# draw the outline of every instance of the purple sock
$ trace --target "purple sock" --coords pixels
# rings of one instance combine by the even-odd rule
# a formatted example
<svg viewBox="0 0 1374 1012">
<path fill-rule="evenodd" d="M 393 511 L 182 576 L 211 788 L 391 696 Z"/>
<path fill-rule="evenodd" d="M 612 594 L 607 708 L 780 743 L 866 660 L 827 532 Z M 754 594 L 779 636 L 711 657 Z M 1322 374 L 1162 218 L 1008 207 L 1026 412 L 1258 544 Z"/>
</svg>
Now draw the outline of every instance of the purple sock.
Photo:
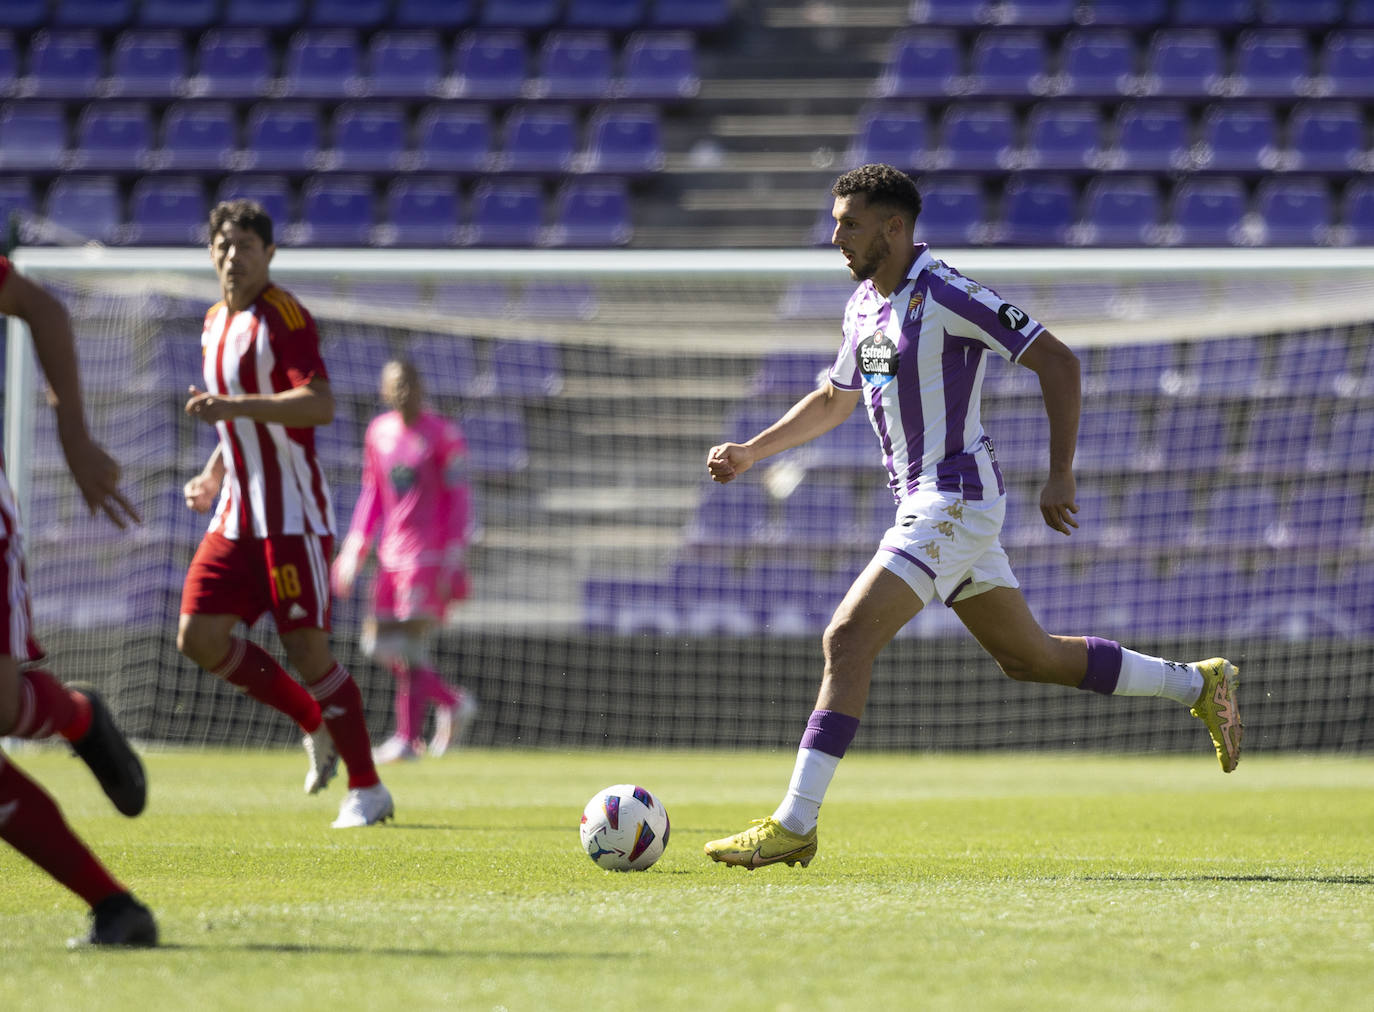
<svg viewBox="0 0 1374 1012">
<path fill-rule="evenodd" d="M 1122 649 L 1119 643 L 1091 636 L 1084 637 L 1087 647 L 1087 668 L 1084 678 L 1078 685 L 1079 689 L 1093 691 L 1106 695 L 1113 694 L 1119 679 L 1122 663 Z"/>
<path fill-rule="evenodd" d="M 801 748 L 814 749 L 842 759 L 848 746 L 855 736 L 859 725 L 859 719 L 836 711 L 819 709 L 812 712 L 800 743 Z"/>
</svg>

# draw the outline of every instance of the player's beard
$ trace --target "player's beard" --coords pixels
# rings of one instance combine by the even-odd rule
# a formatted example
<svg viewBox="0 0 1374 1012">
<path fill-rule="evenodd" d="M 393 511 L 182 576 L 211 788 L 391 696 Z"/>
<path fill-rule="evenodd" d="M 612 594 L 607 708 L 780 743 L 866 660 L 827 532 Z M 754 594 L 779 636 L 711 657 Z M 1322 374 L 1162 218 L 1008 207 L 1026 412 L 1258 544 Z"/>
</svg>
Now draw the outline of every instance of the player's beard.
<svg viewBox="0 0 1374 1012">
<path fill-rule="evenodd" d="M 891 254 L 890 246 L 884 236 L 876 236 L 865 249 L 863 259 L 856 258 L 850 265 L 851 277 L 856 281 L 864 281 L 872 278 L 885 260 Z"/>
</svg>

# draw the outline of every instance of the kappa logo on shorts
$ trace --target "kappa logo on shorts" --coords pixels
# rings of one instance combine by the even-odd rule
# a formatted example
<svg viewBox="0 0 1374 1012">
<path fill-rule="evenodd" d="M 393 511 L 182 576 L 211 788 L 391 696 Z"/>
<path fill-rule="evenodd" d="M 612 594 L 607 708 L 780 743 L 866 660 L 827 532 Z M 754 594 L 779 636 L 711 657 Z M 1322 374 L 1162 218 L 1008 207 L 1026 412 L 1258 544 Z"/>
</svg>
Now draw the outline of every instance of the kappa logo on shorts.
<svg viewBox="0 0 1374 1012">
<path fill-rule="evenodd" d="M 1000 322 L 1010 329 L 1019 331 L 1029 319 L 1028 314 L 1010 303 L 1003 303 L 998 309 L 997 314 Z"/>
</svg>

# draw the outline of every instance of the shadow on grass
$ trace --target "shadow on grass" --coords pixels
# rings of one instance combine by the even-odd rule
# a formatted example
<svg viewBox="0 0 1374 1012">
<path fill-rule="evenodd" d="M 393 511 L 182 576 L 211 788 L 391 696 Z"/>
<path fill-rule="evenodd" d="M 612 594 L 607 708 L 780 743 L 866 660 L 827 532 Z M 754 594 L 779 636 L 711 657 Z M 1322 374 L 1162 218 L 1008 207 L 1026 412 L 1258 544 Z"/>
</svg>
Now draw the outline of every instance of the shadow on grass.
<svg viewBox="0 0 1374 1012">
<path fill-rule="evenodd" d="M 1374 875 L 1315 875 L 1267 874 L 1210 875 L 1198 874 L 1193 875 L 1126 875 L 1084 876 L 1081 881 L 1130 883 L 1135 882 L 1255 882 L 1323 884 L 1374 886 Z"/>
<path fill-rule="evenodd" d="M 520 960 L 591 960 L 624 959 L 644 954 L 631 951 L 581 952 L 563 952 L 528 950 L 508 950 L 455 947 L 448 949 L 387 947 L 383 948 L 365 946 L 253 943 L 221 945 L 200 945 L 171 942 L 159 944 L 156 948 L 166 951 L 189 951 L 210 950 L 320 956 L 320 955 L 413 957 L 450 959 L 456 956 L 463 957 Z M 147 949 L 121 951 L 156 951 Z"/>
</svg>

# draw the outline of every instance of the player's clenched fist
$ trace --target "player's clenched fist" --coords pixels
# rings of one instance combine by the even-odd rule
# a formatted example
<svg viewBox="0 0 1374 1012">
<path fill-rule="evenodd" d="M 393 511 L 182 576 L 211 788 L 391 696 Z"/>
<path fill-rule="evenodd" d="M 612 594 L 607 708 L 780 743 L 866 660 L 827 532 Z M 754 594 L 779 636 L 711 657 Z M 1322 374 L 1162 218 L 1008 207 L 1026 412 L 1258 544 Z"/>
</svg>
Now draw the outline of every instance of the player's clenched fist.
<svg viewBox="0 0 1374 1012">
<path fill-rule="evenodd" d="M 754 461 L 752 452 L 742 444 L 726 443 L 712 447 L 708 454 L 707 467 L 712 479 L 719 483 L 727 483 L 752 465 Z"/>
</svg>

